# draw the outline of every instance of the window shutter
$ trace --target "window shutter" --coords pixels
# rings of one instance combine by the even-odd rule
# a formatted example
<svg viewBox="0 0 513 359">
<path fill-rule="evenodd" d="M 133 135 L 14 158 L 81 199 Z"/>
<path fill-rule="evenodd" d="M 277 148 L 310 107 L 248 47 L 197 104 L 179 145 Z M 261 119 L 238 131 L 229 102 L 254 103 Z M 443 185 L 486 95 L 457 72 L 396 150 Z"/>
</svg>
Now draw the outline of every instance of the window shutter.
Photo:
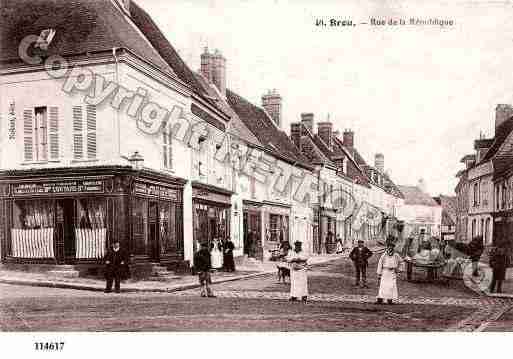
<svg viewBox="0 0 513 359">
<path fill-rule="evenodd" d="M 50 159 L 59 159 L 59 143 L 58 130 L 59 126 L 58 119 L 58 107 L 50 107 L 49 112 L 49 130 L 50 152 Z"/>
<path fill-rule="evenodd" d="M 91 159 L 96 158 L 97 152 L 97 143 L 96 132 L 97 128 L 96 117 L 96 106 L 92 105 L 86 105 L 87 119 L 87 157 Z"/>
<path fill-rule="evenodd" d="M 47 135 L 48 123 L 46 108 L 43 108 L 40 113 L 38 123 L 35 125 L 39 126 L 40 145 L 40 149 L 38 150 L 39 156 L 38 160 L 43 161 L 48 160 L 48 139 Z M 36 114 L 36 118 L 38 117 Z"/>
<path fill-rule="evenodd" d="M 33 120 L 33 109 L 27 109 L 23 111 L 24 129 L 24 161 L 34 161 L 33 155 L 34 151 L 33 144 L 33 125 L 34 127 Z"/>
<path fill-rule="evenodd" d="M 74 151 L 73 149 L 75 159 L 83 159 L 83 114 L 81 106 L 73 106 L 73 141 Z"/>
</svg>

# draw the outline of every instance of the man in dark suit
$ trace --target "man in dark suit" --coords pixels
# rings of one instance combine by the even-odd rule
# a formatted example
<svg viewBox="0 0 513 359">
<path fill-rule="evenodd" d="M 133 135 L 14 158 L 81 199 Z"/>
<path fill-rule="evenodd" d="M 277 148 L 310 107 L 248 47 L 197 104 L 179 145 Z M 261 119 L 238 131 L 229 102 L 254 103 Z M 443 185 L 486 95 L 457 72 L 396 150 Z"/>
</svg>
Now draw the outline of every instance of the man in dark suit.
<svg viewBox="0 0 513 359">
<path fill-rule="evenodd" d="M 358 240 L 358 244 L 351 252 L 349 256 L 353 262 L 355 267 L 356 273 L 356 279 L 355 286 L 360 286 L 360 282 L 363 288 L 368 288 L 366 281 L 366 271 L 368 264 L 368 259 L 372 256 L 372 252 L 365 246 L 363 240 Z"/>
<path fill-rule="evenodd" d="M 505 248 L 499 247 L 495 247 L 490 256 L 490 266 L 493 271 L 492 281 L 490 287 L 490 292 L 493 293 L 497 285 L 497 289 L 496 293 L 502 293 L 502 284 L 505 279 L 506 273 L 508 266 L 508 258 Z"/>
<path fill-rule="evenodd" d="M 113 281 L 115 286 L 115 292 L 120 294 L 120 282 L 122 277 L 125 276 L 128 271 L 128 263 L 126 253 L 123 249 L 120 248 L 120 244 L 119 240 L 115 240 L 112 245 L 112 247 L 107 253 L 104 260 L 106 267 L 105 271 L 106 285 L 105 293 L 109 293 L 112 291 L 112 287 Z"/>
<path fill-rule="evenodd" d="M 211 280 L 211 273 L 210 273 L 212 269 L 211 264 L 211 256 L 208 244 L 207 242 L 202 242 L 201 247 L 199 251 L 195 253 L 193 261 L 195 270 L 198 274 L 199 282 L 201 286 L 201 297 L 215 297 L 210 287 L 212 283 Z"/>
</svg>

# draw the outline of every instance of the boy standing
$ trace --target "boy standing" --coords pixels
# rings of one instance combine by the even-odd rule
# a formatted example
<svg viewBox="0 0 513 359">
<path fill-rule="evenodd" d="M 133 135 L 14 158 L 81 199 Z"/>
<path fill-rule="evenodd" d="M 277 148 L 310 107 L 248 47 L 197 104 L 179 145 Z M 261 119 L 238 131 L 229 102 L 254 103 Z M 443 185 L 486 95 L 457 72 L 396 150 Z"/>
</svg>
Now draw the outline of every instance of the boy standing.
<svg viewBox="0 0 513 359">
<path fill-rule="evenodd" d="M 211 264 L 211 254 L 208 247 L 209 247 L 207 242 L 201 242 L 201 248 L 194 256 L 194 265 L 195 269 L 198 273 L 199 282 L 201 286 L 201 297 L 215 297 L 210 287 L 212 283 L 211 280 L 211 273 L 210 273 L 212 269 Z"/>
</svg>

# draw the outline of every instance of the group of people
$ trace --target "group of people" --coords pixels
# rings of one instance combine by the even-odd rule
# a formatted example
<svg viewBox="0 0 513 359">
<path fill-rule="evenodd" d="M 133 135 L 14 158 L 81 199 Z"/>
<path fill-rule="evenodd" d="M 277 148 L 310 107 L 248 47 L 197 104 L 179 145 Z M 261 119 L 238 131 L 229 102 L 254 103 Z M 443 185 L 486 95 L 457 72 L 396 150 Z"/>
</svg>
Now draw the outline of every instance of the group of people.
<svg viewBox="0 0 513 359">
<path fill-rule="evenodd" d="M 212 269 L 218 270 L 223 269 L 228 272 L 232 272 L 235 271 L 235 266 L 233 254 L 235 247 L 232 241 L 228 238 L 221 240 L 214 238 L 211 244 L 210 252 L 211 262 Z"/>
<path fill-rule="evenodd" d="M 379 289 L 377 297 L 377 304 L 383 304 L 385 299 L 388 304 L 392 304 L 394 300 L 398 300 L 397 276 L 402 260 L 401 256 L 394 251 L 395 244 L 393 240 L 387 242 L 386 250 L 379 259 L 377 270 L 379 285 Z M 302 249 L 302 243 L 298 241 L 294 243 L 294 249 L 290 251 L 284 259 L 290 264 L 290 301 L 298 301 L 300 298 L 303 303 L 307 303 L 308 291 L 307 270 L 308 258 Z M 371 250 L 365 246 L 363 240 L 359 240 L 357 245 L 351 252 L 349 256 L 354 263 L 356 279 L 355 286 L 360 286 L 364 288 L 368 288 L 366 280 L 368 261 L 373 254 Z"/>
<path fill-rule="evenodd" d="M 227 237 L 223 242 L 215 238 L 210 244 L 202 241 L 200 250 L 194 254 L 194 268 L 198 275 L 201 288 L 201 296 L 208 297 L 214 297 L 211 287 L 211 270 L 222 268 L 226 271 L 231 272 L 235 271 L 235 264 L 233 255 L 234 243 Z M 403 259 L 395 250 L 395 238 L 389 238 L 386 243 L 386 248 L 378 262 L 377 271 L 379 286 L 376 303 L 381 304 L 385 301 L 390 304 L 398 299 L 397 276 Z M 308 293 L 308 283 L 307 279 L 308 257 L 304 252 L 300 241 L 296 241 L 292 250 L 288 242 L 280 244 L 281 259 L 289 264 L 290 274 L 290 301 L 300 301 L 307 303 Z M 120 247 L 120 243 L 116 239 L 104 258 L 106 285 L 105 292 L 110 293 L 114 284 L 114 291 L 120 293 L 120 281 L 129 276 L 128 258 L 125 251 Z M 509 263 L 509 257 L 502 246 L 491 247 L 490 256 L 490 265 L 493 274 L 489 292 L 501 293 L 502 286 Z M 364 240 L 358 240 L 357 246 L 353 248 L 349 255 L 354 265 L 355 271 L 355 287 L 367 288 L 367 274 L 368 262 L 373 254 L 364 244 Z M 482 239 L 476 237 L 466 246 L 473 268 L 473 276 L 478 276 L 478 263 L 484 250 Z"/>
</svg>

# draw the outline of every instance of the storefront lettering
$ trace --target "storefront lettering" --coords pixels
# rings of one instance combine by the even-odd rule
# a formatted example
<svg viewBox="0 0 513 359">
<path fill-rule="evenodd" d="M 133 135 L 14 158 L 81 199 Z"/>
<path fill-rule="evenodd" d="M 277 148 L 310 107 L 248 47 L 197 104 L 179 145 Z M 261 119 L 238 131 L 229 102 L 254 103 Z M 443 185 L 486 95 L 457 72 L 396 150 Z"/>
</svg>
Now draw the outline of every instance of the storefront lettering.
<svg viewBox="0 0 513 359">
<path fill-rule="evenodd" d="M 16 102 L 12 101 L 9 103 L 8 122 L 8 126 L 9 124 L 8 131 L 8 136 L 9 140 L 11 140 L 15 139 L 16 133 L 16 120 L 15 107 L 15 103 Z"/>
<path fill-rule="evenodd" d="M 78 193 L 82 192 L 93 193 L 102 193 L 104 190 L 103 181 L 99 180 L 88 180 L 84 181 L 69 181 L 45 183 L 31 183 L 13 184 L 13 193 L 15 196 L 33 194 L 68 193 Z"/>
<path fill-rule="evenodd" d="M 134 193 L 147 195 L 150 196 L 159 197 L 174 200 L 179 200 L 179 195 L 177 191 L 173 189 L 168 188 L 156 185 L 148 184 L 137 182 L 135 182 L 134 187 Z"/>
</svg>

